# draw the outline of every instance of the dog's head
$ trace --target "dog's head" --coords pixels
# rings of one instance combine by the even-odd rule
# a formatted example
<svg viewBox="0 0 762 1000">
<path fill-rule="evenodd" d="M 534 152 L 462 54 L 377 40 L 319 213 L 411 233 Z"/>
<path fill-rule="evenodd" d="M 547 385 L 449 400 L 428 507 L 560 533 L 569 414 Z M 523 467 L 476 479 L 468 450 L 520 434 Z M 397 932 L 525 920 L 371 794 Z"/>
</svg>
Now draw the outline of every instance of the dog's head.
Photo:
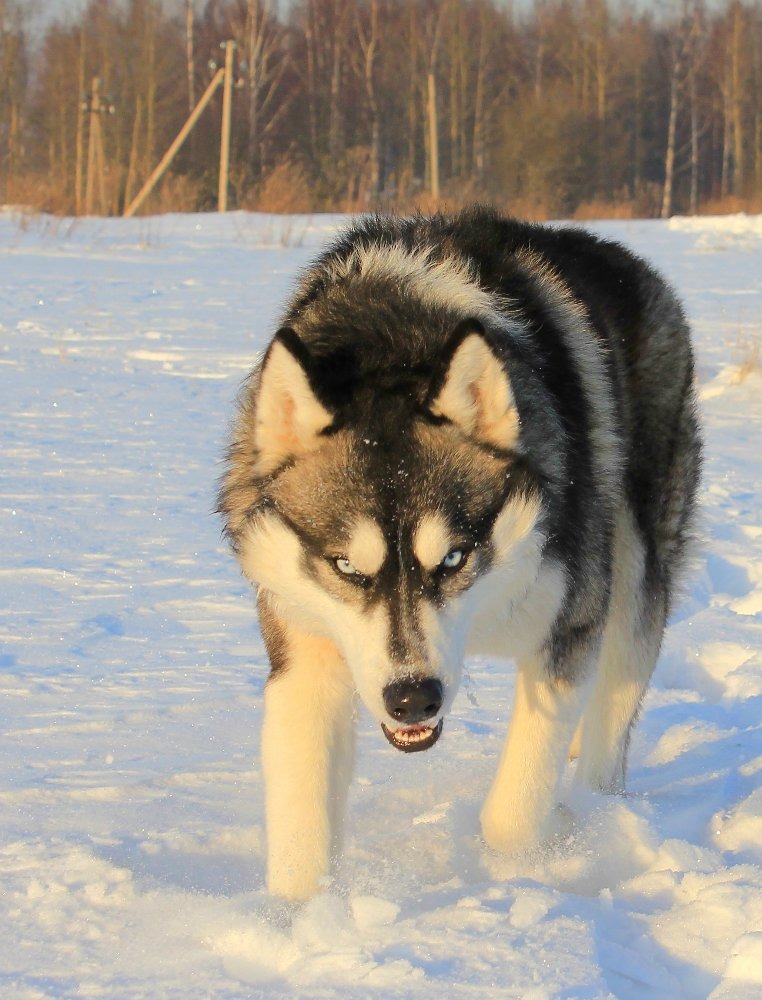
<svg viewBox="0 0 762 1000">
<path fill-rule="evenodd" d="M 424 750 L 436 742 L 458 686 L 471 614 L 482 589 L 494 587 L 496 573 L 507 578 L 506 601 L 516 598 L 537 570 L 541 552 L 540 497 L 521 450 L 519 417 L 510 381 L 477 320 L 459 323 L 434 362 L 416 371 L 378 371 L 371 377 L 355 378 L 353 366 L 332 357 L 317 358 L 291 329 L 281 330 L 271 344 L 249 389 L 222 498 L 229 531 L 246 576 L 271 598 L 281 614 L 306 631 L 331 638 L 346 660 L 359 693 L 394 747 L 406 751 Z"/>
</svg>

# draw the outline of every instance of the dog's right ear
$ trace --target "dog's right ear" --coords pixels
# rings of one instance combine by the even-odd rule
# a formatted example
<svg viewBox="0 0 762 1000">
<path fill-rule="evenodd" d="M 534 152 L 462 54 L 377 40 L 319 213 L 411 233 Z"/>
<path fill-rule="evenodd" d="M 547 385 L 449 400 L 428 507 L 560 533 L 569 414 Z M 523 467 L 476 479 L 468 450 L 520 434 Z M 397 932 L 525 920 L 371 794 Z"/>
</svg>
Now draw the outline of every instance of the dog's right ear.
<svg viewBox="0 0 762 1000">
<path fill-rule="evenodd" d="M 332 422 L 332 415 L 320 402 L 311 385 L 309 376 L 310 358 L 307 349 L 294 331 L 283 327 L 275 336 L 265 356 L 260 373 L 256 400 L 254 441 L 257 452 L 257 473 L 266 475 L 288 459 L 309 452 L 318 446 L 320 435 Z"/>
</svg>

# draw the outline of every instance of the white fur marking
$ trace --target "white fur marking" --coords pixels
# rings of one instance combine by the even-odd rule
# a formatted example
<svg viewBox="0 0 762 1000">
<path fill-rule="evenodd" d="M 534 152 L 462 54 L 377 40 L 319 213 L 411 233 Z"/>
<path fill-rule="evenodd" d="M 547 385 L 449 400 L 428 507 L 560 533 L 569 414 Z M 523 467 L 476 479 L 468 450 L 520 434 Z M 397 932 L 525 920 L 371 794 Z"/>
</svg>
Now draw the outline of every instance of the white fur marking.
<svg viewBox="0 0 762 1000">
<path fill-rule="evenodd" d="M 524 339 L 526 334 L 522 324 L 508 317 L 511 309 L 511 300 L 487 291 L 479 285 L 475 268 L 470 259 L 463 257 L 449 257 L 439 261 L 432 260 L 432 248 L 409 250 L 399 243 L 381 246 L 377 245 L 357 248 L 346 260 L 331 262 L 331 274 L 341 281 L 356 276 L 370 279 L 391 280 L 397 285 L 412 293 L 428 308 L 447 308 L 460 315 L 484 320 L 489 326 L 506 328 L 510 326 L 514 336 Z"/>
<path fill-rule="evenodd" d="M 562 604 L 567 584 L 563 568 L 555 563 L 541 564 L 542 550 L 537 533 L 533 533 L 508 561 L 478 582 L 472 590 L 476 607 L 468 648 L 470 654 L 493 655 L 521 660 L 536 653 L 545 641 Z"/>
<path fill-rule="evenodd" d="M 378 524 L 369 518 L 362 518 L 353 527 L 345 555 L 358 572 L 364 576 L 371 577 L 376 575 L 383 565 L 387 552 L 387 546 L 382 532 Z"/>
<path fill-rule="evenodd" d="M 534 496 L 527 498 L 520 495 L 508 501 L 501 511 L 496 520 L 492 533 L 492 541 L 495 551 L 497 562 L 503 562 L 510 557 L 533 530 L 537 524 L 541 511 L 540 501 Z"/>
<path fill-rule="evenodd" d="M 425 570 L 430 571 L 439 566 L 444 558 L 453 546 L 453 542 L 446 519 L 441 513 L 437 512 L 424 515 L 415 533 L 413 541 L 413 549 L 416 559 Z"/>
</svg>

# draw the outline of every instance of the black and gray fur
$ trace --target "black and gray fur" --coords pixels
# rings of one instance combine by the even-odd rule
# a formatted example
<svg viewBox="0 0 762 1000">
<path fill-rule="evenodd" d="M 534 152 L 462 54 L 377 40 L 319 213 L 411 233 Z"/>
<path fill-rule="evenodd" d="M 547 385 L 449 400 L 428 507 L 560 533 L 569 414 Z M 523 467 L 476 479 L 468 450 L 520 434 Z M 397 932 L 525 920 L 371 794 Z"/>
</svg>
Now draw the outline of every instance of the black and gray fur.
<svg viewBox="0 0 762 1000">
<path fill-rule="evenodd" d="M 632 603 L 630 629 L 649 636 L 646 671 L 650 676 L 691 538 L 701 460 L 689 332 L 681 307 L 669 286 L 654 270 L 623 247 L 578 229 L 525 224 L 477 207 L 454 216 L 404 218 L 373 216 L 356 221 L 308 268 L 284 313 L 275 340 L 294 358 L 329 419 L 308 462 L 293 454 L 263 468 L 255 429 L 259 389 L 269 351 L 244 388 L 219 504 L 232 547 L 239 556 L 261 517 L 274 513 L 300 539 L 304 577 L 363 609 L 382 604 L 389 616 L 389 658 L 396 663 L 420 662 L 424 643 L 418 606 L 444 607 L 495 569 L 492 536 L 497 519 L 512 498 L 531 498 L 540 506 L 541 564 L 561 568 L 562 597 L 541 645 L 543 677 L 552 685 L 579 687 L 590 673 L 612 616 L 610 603 L 619 564 L 636 566 L 622 591 Z M 470 334 L 482 337 L 508 377 L 518 417 L 518 438 L 505 445 L 462 433 L 435 405 L 459 345 Z M 354 517 L 365 516 L 380 526 L 391 552 L 378 572 L 350 590 L 326 568 L 326 554 L 339 546 Z M 464 573 L 428 572 L 415 561 L 412 541 L 423 510 L 437 510 L 471 556 Z M 289 669 L 282 600 L 259 582 L 263 627 L 276 671 Z M 331 456 L 329 482 L 316 454 Z M 628 725 L 619 766 L 623 777 Z M 625 628 L 610 646 L 626 643 Z"/>
</svg>

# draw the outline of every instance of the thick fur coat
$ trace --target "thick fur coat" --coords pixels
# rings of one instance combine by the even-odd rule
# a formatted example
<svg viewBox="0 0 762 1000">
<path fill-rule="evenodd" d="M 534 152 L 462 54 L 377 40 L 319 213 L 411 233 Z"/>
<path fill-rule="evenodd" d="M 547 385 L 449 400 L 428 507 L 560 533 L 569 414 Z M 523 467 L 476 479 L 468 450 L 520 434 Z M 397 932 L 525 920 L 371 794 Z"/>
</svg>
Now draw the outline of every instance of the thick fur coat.
<svg viewBox="0 0 762 1000">
<path fill-rule="evenodd" d="M 700 464 L 689 333 L 680 305 L 664 280 L 626 249 L 582 231 L 522 224 L 481 208 L 450 217 L 367 217 L 351 225 L 307 270 L 283 315 L 280 328 L 243 389 L 219 499 L 227 533 L 243 571 L 257 589 L 260 622 L 271 660 L 263 728 L 269 885 L 276 894 L 302 899 L 320 888 L 338 846 L 353 749 L 353 698 L 358 693 L 394 748 L 424 750 L 436 743 L 457 690 L 463 658 L 470 649 L 513 657 L 518 665 L 515 704 L 503 754 L 480 818 L 486 844 L 501 851 L 523 850 L 553 834 L 558 785 L 567 754 L 578 755 L 577 778 L 596 789 L 623 789 L 630 730 L 652 673 L 691 533 Z"/>
</svg>

